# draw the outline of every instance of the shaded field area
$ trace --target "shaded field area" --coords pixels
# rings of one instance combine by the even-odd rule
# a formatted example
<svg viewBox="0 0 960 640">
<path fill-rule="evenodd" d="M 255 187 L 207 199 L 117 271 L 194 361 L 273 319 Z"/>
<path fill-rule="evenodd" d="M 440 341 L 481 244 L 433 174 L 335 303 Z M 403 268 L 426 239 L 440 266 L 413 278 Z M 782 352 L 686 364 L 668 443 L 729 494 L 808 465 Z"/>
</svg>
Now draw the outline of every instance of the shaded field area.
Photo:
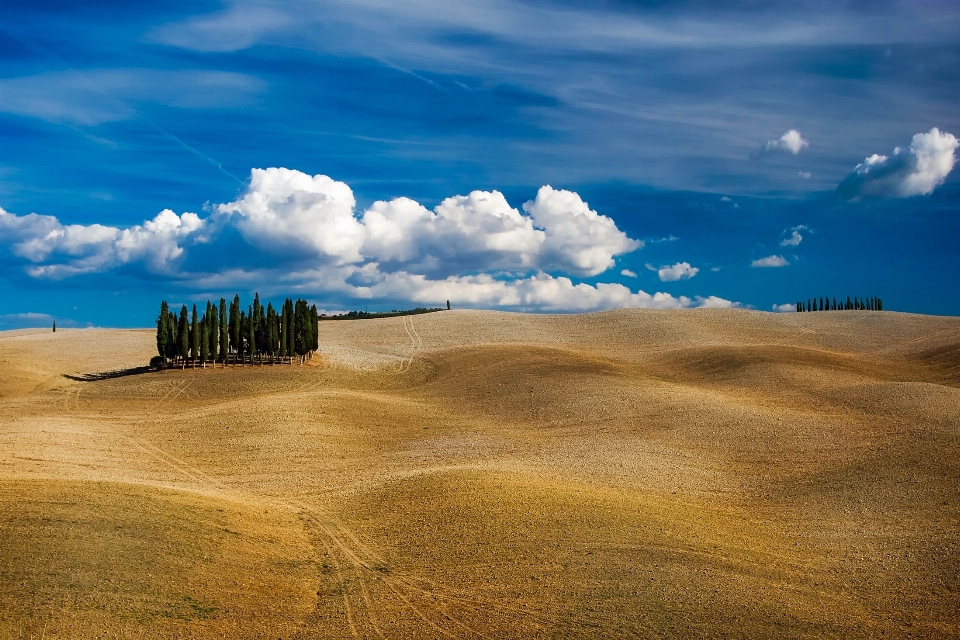
<svg viewBox="0 0 960 640">
<path fill-rule="evenodd" d="M 610 637 L 677 638 L 960 638 L 960 319 L 877 312 L 778 315 L 738 310 L 635 311 L 549 317 L 473 310 L 320 324 L 321 355 L 306 365 L 148 371 L 140 369 L 155 349 L 153 332 L 113 330 L 13 331 L 0 337 L 0 637 L 551 638 Z"/>
</svg>

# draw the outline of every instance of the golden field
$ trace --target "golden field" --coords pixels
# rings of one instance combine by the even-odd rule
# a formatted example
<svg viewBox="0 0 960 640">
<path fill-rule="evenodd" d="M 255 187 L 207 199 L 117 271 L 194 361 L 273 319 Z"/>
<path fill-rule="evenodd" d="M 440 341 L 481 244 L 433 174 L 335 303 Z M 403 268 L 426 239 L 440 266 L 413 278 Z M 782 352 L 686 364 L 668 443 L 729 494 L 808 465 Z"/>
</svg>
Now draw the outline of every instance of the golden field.
<svg viewBox="0 0 960 640">
<path fill-rule="evenodd" d="M 108 376 L 94 374 L 142 367 L 156 350 L 149 330 L 28 330 L 0 332 L 0 637 L 432 638 L 635 637 L 649 638 L 960 638 L 960 319 L 862 311 L 774 314 L 738 310 L 622 311 L 568 316 L 455 311 L 386 319 L 320 323 L 321 353 L 306 365 L 222 367 Z"/>
</svg>

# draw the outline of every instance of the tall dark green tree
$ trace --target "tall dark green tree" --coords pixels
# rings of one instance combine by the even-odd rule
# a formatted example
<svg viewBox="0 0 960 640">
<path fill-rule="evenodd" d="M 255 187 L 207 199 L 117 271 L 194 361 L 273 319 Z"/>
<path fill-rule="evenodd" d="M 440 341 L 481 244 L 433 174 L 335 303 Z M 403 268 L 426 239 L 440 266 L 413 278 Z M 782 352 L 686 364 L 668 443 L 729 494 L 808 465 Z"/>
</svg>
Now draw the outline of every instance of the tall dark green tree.
<svg viewBox="0 0 960 640">
<path fill-rule="evenodd" d="M 280 318 L 280 338 L 279 349 L 281 358 L 284 359 L 290 354 L 288 348 L 288 341 L 289 321 L 286 301 L 281 305 Z"/>
<path fill-rule="evenodd" d="M 218 358 L 219 336 L 219 323 L 217 315 L 217 309 L 216 305 L 208 301 L 207 305 L 208 337 L 208 351 L 210 360 L 215 363 Z"/>
<path fill-rule="evenodd" d="M 319 315 L 315 304 L 310 307 L 310 327 L 311 337 L 310 348 L 311 352 L 316 352 L 319 348 Z"/>
<path fill-rule="evenodd" d="M 158 353 L 161 358 L 162 364 L 166 365 L 168 349 L 169 330 L 167 324 L 169 321 L 169 307 L 166 301 L 162 301 L 159 315 L 157 321 L 157 329 L 156 340 Z"/>
<path fill-rule="evenodd" d="M 266 353 L 269 355 L 272 363 L 277 353 L 278 341 L 278 337 L 276 317 L 276 313 L 272 305 L 272 303 L 268 302 L 266 313 L 266 318 L 267 346 Z"/>
<path fill-rule="evenodd" d="M 227 309 L 225 299 L 221 297 L 219 305 L 219 355 L 222 363 L 226 365 L 229 349 L 229 327 L 227 319 Z"/>
<path fill-rule="evenodd" d="M 210 351 L 209 347 L 210 343 L 210 330 L 209 315 L 205 313 L 200 320 L 199 329 L 199 359 L 204 367 L 210 356 Z M 207 307 L 209 310 L 209 302 Z"/>
<path fill-rule="evenodd" d="M 178 341 L 179 345 L 178 354 L 179 357 L 184 364 L 189 356 L 189 346 L 190 348 L 188 310 L 184 304 L 181 309 L 178 325 Z"/>
<path fill-rule="evenodd" d="M 256 316 L 252 307 L 248 307 L 248 322 L 246 328 L 247 350 L 249 354 L 251 363 L 252 365 L 257 354 L 256 333 Z"/>
<path fill-rule="evenodd" d="M 284 330 L 286 342 L 286 348 L 287 356 L 291 358 L 296 354 L 295 341 L 295 329 L 294 306 L 291 298 L 286 298 L 284 305 L 284 309 L 286 313 L 287 320 L 287 324 Z"/>
<path fill-rule="evenodd" d="M 176 359 L 178 351 L 178 333 L 177 329 L 178 325 L 176 316 L 172 311 L 168 312 L 167 329 L 168 334 L 167 341 L 167 357 L 170 361 Z"/>
<path fill-rule="evenodd" d="M 198 323 L 198 314 L 196 304 L 193 304 L 192 309 L 192 319 L 190 327 L 190 355 L 191 359 L 195 360 L 199 357 L 200 335 Z"/>
<path fill-rule="evenodd" d="M 241 339 L 240 314 L 241 314 L 239 295 L 236 295 L 230 306 L 229 315 L 229 330 L 230 348 L 236 353 L 240 353 L 241 349 L 240 343 Z"/>
<path fill-rule="evenodd" d="M 241 310 L 238 314 L 237 318 L 238 334 L 235 359 L 239 358 L 241 364 L 245 364 L 246 348 L 245 334 L 248 321 L 245 313 Z"/>
</svg>

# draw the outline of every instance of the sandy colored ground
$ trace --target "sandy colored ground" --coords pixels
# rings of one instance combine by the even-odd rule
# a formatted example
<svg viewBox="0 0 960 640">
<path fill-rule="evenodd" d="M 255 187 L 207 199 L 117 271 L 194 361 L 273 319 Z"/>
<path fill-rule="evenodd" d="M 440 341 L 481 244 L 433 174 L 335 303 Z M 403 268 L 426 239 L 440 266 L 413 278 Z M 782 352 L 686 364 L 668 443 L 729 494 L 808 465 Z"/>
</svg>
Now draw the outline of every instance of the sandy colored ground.
<svg viewBox="0 0 960 640">
<path fill-rule="evenodd" d="M 0 637 L 502 638 L 506 637 L 783 638 L 960 637 L 960 319 L 873 312 L 782 314 L 697 309 L 693 311 L 615 311 L 574 317 L 455 311 L 413 317 L 321 323 L 322 356 L 306 366 L 216 368 L 108 377 L 89 375 L 142 366 L 154 352 L 153 332 L 109 330 L 14 331 L 0 333 Z"/>
</svg>

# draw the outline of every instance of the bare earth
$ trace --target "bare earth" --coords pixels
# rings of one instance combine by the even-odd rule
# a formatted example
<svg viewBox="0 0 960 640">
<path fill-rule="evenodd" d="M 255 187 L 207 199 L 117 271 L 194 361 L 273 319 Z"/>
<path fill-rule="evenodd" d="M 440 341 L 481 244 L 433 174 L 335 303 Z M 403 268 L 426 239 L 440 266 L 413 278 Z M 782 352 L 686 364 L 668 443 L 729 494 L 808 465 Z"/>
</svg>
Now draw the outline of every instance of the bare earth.
<svg viewBox="0 0 960 640">
<path fill-rule="evenodd" d="M 155 351 L 153 331 L 89 330 L 0 332 L 0 637 L 527 638 L 531 637 L 756 638 L 960 637 L 960 319 L 873 312 L 830 312 L 779 315 L 745 311 L 616 311 L 572 317 L 457 311 L 402 318 L 321 323 L 322 354 L 306 366 L 213 368 L 97 378 L 88 374 L 142 366 Z"/>
</svg>

